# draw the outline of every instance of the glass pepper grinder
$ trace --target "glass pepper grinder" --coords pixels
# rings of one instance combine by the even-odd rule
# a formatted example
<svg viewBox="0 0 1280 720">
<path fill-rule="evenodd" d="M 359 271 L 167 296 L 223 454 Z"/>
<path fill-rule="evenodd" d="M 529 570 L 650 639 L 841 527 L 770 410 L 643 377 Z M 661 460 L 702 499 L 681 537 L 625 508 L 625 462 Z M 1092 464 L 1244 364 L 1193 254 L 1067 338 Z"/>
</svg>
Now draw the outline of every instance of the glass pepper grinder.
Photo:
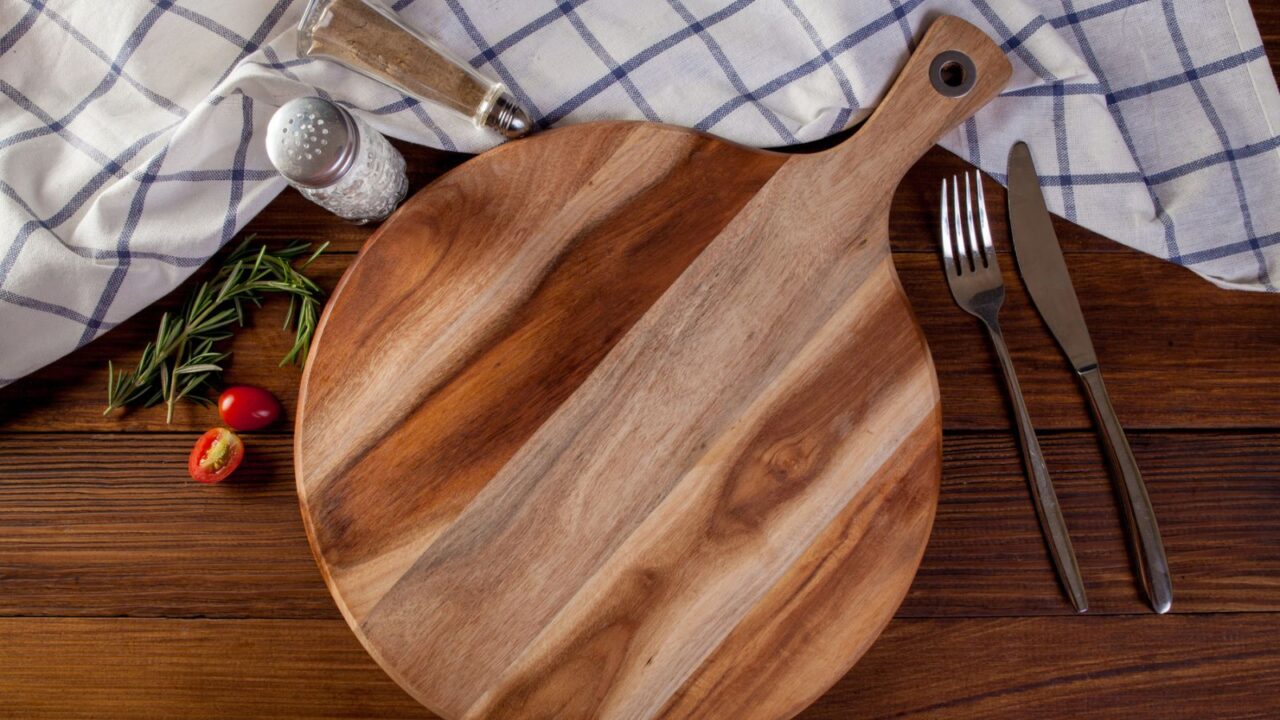
<svg viewBox="0 0 1280 720">
<path fill-rule="evenodd" d="M 343 218 L 359 224 L 383 219 L 391 213 L 405 196 L 408 184 L 403 157 L 381 134 L 340 106 L 320 97 L 304 97 L 291 100 L 275 112 L 268 125 L 266 145 L 269 158 L 287 181 L 309 199 Z"/>
<path fill-rule="evenodd" d="M 332 60 L 390 86 L 410 96 L 440 104 L 470 118 L 475 125 L 493 130 L 509 138 L 520 137 L 533 127 L 529 116 L 516 102 L 502 83 L 489 79 L 455 56 L 436 40 L 404 23 L 394 11 L 376 0 L 310 0 L 299 25 L 298 56 Z"/>
</svg>

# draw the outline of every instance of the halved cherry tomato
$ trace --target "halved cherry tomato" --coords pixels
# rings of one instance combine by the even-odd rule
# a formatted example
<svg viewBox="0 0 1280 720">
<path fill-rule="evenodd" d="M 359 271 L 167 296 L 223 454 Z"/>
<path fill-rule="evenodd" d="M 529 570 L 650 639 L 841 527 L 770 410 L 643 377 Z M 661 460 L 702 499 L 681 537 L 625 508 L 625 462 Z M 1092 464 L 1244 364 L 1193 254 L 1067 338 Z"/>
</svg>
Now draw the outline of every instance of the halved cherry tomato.
<svg viewBox="0 0 1280 720">
<path fill-rule="evenodd" d="M 194 480 L 207 484 L 218 483 L 231 474 L 240 464 L 244 455 L 244 446 L 239 437 L 232 431 L 224 428 L 213 428 L 203 434 L 196 443 L 189 457 L 189 473 Z"/>
<path fill-rule="evenodd" d="M 267 427 L 277 420 L 281 412 L 281 405 L 270 392 L 258 387 L 246 385 L 228 387 L 219 397 L 219 412 L 224 422 L 238 431 L 253 431 Z"/>
</svg>

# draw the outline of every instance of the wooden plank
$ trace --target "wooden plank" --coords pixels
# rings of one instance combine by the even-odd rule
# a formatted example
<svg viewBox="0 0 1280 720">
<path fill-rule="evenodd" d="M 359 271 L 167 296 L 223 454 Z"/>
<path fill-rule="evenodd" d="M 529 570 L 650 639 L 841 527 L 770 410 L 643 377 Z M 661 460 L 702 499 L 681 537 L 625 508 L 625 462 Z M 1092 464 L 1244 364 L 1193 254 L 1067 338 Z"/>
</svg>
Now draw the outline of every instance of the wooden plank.
<svg viewBox="0 0 1280 720">
<path fill-rule="evenodd" d="M 434 717 L 395 685 L 368 656 L 341 619 L 301 621 L 227 621 L 163 619 L 22 619 L 0 619 L 0 697 L 5 705 L 0 714 L 16 718 L 311 718 L 429 718 Z"/>
<path fill-rule="evenodd" d="M 1217 290 L 1185 269 L 1131 252 L 1069 256 L 1068 263 L 1107 385 L 1121 421 L 1129 428 L 1275 428 L 1280 421 L 1280 366 L 1274 355 L 1280 344 L 1280 295 Z M 937 366 L 943 399 L 944 428 L 972 430 L 1009 426 L 1006 403 L 994 356 L 979 324 L 956 307 L 945 286 L 936 257 L 899 253 L 895 258 L 900 277 L 923 326 Z M 1051 335 L 1035 311 L 1011 263 L 1002 263 L 1008 296 L 1000 319 L 1033 421 L 1038 428 L 1072 429 L 1093 427 L 1083 392 Z"/>
<path fill-rule="evenodd" d="M 293 489 L 290 441 L 282 436 L 249 436 L 248 459 L 231 483 L 210 488 L 187 480 L 184 461 L 195 434 L 4 434 L 0 444 L 0 615 L 163 616 L 334 618 L 338 615 L 305 542 Z M 1280 611 L 1280 498 L 1274 479 L 1280 476 L 1280 434 L 1178 433 L 1135 433 L 1131 439 L 1146 476 L 1163 531 L 1175 580 L 1175 612 Z M 1035 519 L 1013 437 L 1002 434 L 947 436 L 941 501 L 930 544 L 899 616 L 1070 614 L 1057 584 Z M 1091 433 L 1067 433 L 1045 436 L 1044 446 L 1082 566 L 1093 614 L 1148 612 L 1134 584 L 1119 516 L 1099 448 Z"/>
<path fill-rule="evenodd" d="M 1274 358 L 1280 343 L 1280 295 L 1220 291 L 1181 268 L 1129 251 L 1071 255 L 1068 259 L 1120 419 L 1130 428 L 1280 428 L 1280 365 Z M 160 313 L 179 304 L 187 292 L 185 287 L 97 341 L 28 378 L 0 390 L 0 427 L 10 431 L 83 431 L 202 430 L 217 423 L 216 411 L 183 404 L 172 426 L 166 425 L 162 408 L 102 418 L 107 359 L 132 363 L 155 329 Z M 945 428 L 953 430 L 1005 429 L 1010 420 L 994 356 L 978 324 L 954 305 L 935 257 L 901 252 L 895 256 L 898 272 L 933 352 L 942 392 Z M 1005 267 L 1008 296 L 1002 320 L 1032 417 L 1040 428 L 1081 429 L 1093 427 L 1081 389 L 1033 308 L 1009 262 Z M 231 345 L 234 354 L 226 380 L 264 386 L 276 393 L 286 408 L 286 421 L 274 429 L 285 433 L 292 422 L 300 373 L 296 367 L 276 368 L 290 345 L 290 336 L 279 329 L 283 318 L 283 304 L 273 298 Z M 352 257 L 340 254 L 318 259 L 312 272 L 323 286 L 332 287 Z"/>
<path fill-rule="evenodd" d="M 85 615 L 313 617 L 339 617 L 308 550 L 292 482 L 292 453 L 287 437 L 249 437 L 245 462 L 232 481 L 216 486 L 199 485 L 187 478 L 186 459 L 196 434 L 0 435 L 0 615 Z"/>
<path fill-rule="evenodd" d="M 1280 611 L 1280 529 L 1273 519 L 1280 516 L 1280 496 L 1275 487 L 1280 473 L 1280 435 L 1204 433 L 1132 433 L 1130 439 L 1147 483 L 1166 546 L 1174 582 L 1174 612 Z M 899 611 L 899 616 L 976 615 L 1024 615 L 1072 612 L 1054 574 L 1033 509 L 1014 438 L 1009 434 L 947 436 L 944 442 L 944 483 L 932 538 L 910 593 Z M 1136 583 L 1117 502 L 1101 450 L 1092 433 L 1067 433 L 1042 436 L 1042 445 L 1076 550 L 1090 603 L 1090 615 L 1149 612 Z"/>
<path fill-rule="evenodd" d="M 843 720 L 880 717 L 1021 719 L 1026 718 L 1148 718 L 1275 718 L 1280 711 L 1280 618 L 1269 615 L 1246 615 L 976 619 L 895 620 L 875 646 L 843 681 L 800 717 L 804 720 Z"/>
<path fill-rule="evenodd" d="M 929 718 L 1162 718 L 1275 717 L 1280 711 L 1280 617 L 1271 614 L 1173 616 L 894 620 L 859 665 L 799 717 L 805 720 L 848 720 L 893 716 Z M 0 620 L 0 693 L 8 716 L 30 718 L 171 717 L 198 718 L 432 718 L 377 668 L 340 619 L 306 621 L 139 619 L 9 619 Z"/>
</svg>

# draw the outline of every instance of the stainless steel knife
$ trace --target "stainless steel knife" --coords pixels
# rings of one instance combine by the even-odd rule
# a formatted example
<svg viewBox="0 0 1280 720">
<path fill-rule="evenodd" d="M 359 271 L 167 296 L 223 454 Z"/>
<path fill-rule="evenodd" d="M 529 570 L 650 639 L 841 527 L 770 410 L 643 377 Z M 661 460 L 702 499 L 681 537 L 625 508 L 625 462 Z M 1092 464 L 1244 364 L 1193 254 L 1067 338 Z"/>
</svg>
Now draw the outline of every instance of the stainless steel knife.
<svg viewBox="0 0 1280 720">
<path fill-rule="evenodd" d="M 1117 418 L 1101 376 L 1096 356 L 1062 252 L 1051 223 L 1029 148 L 1020 141 L 1010 151 L 1008 167 L 1008 206 L 1013 244 L 1019 269 L 1033 302 L 1085 386 L 1111 462 L 1115 470 L 1131 542 L 1146 595 L 1156 613 L 1166 613 L 1172 605 L 1171 578 L 1161 537 L 1147 491 L 1123 429 Z"/>
</svg>

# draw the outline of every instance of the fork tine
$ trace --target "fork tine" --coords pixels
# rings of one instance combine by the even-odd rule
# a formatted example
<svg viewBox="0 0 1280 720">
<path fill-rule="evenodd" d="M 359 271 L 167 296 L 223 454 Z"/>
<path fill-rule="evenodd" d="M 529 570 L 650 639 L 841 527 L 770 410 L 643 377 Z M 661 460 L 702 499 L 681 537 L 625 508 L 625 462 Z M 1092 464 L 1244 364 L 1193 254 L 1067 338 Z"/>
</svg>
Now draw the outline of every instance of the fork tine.
<svg viewBox="0 0 1280 720">
<path fill-rule="evenodd" d="M 942 184 L 941 207 L 941 243 L 945 266 L 949 275 L 957 274 L 958 270 L 953 249 L 948 208 L 948 188 L 947 181 L 944 177 Z"/>
<path fill-rule="evenodd" d="M 995 264 L 996 258 L 986 207 L 982 181 L 981 171 L 974 171 L 977 193 L 979 225 L 984 252 L 990 263 Z"/>
<path fill-rule="evenodd" d="M 973 273 L 976 269 L 970 254 L 968 244 L 963 231 L 959 193 L 959 179 L 956 175 L 952 177 L 952 214 L 953 229 L 955 236 L 960 271 L 962 275 L 966 270 Z"/>
<path fill-rule="evenodd" d="M 965 203 L 967 227 L 968 231 L 967 241 L 969 245 L 969 251 L 975 268 L 987 266 L 986 259 L 975 228 L 974 209 L 969 172 L 964 172 L 965 188 Z"/>
</svg>

